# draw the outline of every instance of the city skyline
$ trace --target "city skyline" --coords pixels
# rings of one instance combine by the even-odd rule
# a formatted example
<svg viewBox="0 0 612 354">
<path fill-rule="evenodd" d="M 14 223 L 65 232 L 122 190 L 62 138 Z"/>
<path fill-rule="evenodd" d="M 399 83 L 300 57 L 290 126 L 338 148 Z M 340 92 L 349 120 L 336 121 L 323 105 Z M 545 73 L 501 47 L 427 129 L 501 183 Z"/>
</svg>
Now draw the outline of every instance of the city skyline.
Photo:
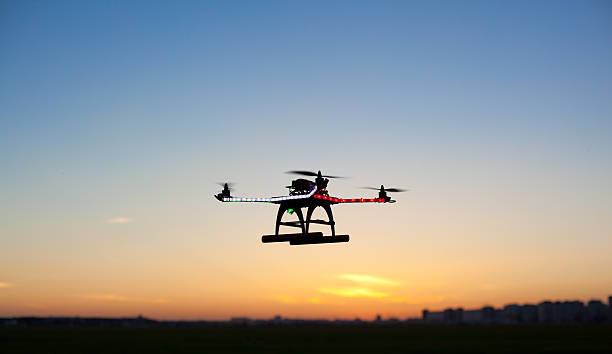
<svg viewBox="0 0 612 354">
<path fill-rule="evenodd" d="M 606 304 L 599 299 L 591 299 L 587 303 L 574 299 L 562 301 L 543 300 L 532 304 L 528 303 L 522 304 L 515 303 L 507 304 L 500 308 L 487 305 L 472 309 L 460 307 L 454 308 L 446 308 L 440 311 L 422 309 L 422 318 L 410 318 L 384 317 L 378 314 L 371 318 L 289 318 L 278 315 L 268 318 L 234 317 L 223 320 L 208 320 L 204 319 L 184 320 L 179 319 L 169 320 L 161 320 L 144 317 L 141 313 L 135 318 L 125 317 L 112 318 L 96 317 L 83 318 L 79 317 L 31 317 L 27 316 L 7 318 L 0 318 L 0 325 L 11 326 L 38 326 L 42 325 L 59 326 L 69 325 L 90 326 L 133 326 L 168 325 L 172 326 L 183 325 L 187 326 L 196 325 L 278 325 L 313 324 L 318 325 L 375 323 L 382 324 L 484 324 L 492 325 L 528 323 L 552 324 L 557 323 L 603 323 L 612 321 L 612 294 Z"/>
<path fill-rule="evenodd" d="M 0 6 L 0 197 L 0 316 L 144 316 L 161 319 L 224 319 L 243 316 L 266 318 L 273 316 L 324 318 L 419 317 L 422 309 L 535 302 L 548 298 L 588 300 L 612 293 L 612 70 L 612 8 L 608 1 L 418 2 L 222 2 L 4 1 Z M 377 196 L 359 186 L 386 186 L 410 189 L 388 205 L 338 205 L 334 210 L 338 233 L 351 235 L 348 244 L 293 246 L 261 243 L 261 236 L 273 233 L 276 207 L 219 203 L 213 196 L 221 191 L 216 182 L 235 182 L 235 196 L 266 197 L 285 195 L 292 179 L 288 170 L 312 170 L 351 178 L 330 181 L 329 194 L 344 198 Z"/>
</svg>

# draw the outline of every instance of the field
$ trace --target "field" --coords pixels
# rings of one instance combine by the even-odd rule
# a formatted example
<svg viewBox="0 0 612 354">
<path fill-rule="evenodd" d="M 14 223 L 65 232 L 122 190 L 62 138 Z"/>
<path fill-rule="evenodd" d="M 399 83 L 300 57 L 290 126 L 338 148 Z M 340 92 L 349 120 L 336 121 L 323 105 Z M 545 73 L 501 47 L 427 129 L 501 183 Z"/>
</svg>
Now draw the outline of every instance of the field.
<svg viewBox="0 0 612 354">
<path fill-rule="evenodd" d="M 432 353 L 612 353 L 612 325 L 522 326 L 387 326 L 364 325 L 360 326 L 332 326 L 316 327 L 312 326 L 250 327 L 112 328 L 69 328 L 65 327 L 15 328 L 0 328 L 0 353 L 229 353 Z"/>
</svg>

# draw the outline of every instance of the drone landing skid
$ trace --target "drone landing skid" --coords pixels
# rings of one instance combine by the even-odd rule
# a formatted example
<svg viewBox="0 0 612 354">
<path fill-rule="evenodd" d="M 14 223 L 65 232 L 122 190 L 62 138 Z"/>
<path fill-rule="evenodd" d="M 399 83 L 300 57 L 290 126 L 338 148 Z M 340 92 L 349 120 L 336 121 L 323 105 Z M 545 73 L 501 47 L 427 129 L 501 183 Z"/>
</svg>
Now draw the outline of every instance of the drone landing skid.
<svg viewBox="0 0 612 354">
<path fill-rule="evenodd" d="M 292 240 L 298 237 L 321 237 L 323 236 L 322 232 L 315 232 L 311 233 L 294 233 L 288 234 L 270 235 L 266 235 L 262 236 L 262 243 L 281 242 L 291 241 Z"/>
<path fill-rule="evenodd" d="M 349 242 L 349 235 L 323 236 L 322 232 L 314 232 L 312 233 L 296 233 L 290 234 L 270 235 L 266 235 L 262 236 L 262 243 L 279 242 L 288 242 L 292 245 L 318 244 L 327 243 Z"/>
<path fill-rule="evenodd" d="M 321 236 L 303 236 L 291 239 L 290 241 L 290 245 L 296 245 L 317 244 L 329 243 L 348 242 L 349 240 L 349 235 Z"/>
</svg>

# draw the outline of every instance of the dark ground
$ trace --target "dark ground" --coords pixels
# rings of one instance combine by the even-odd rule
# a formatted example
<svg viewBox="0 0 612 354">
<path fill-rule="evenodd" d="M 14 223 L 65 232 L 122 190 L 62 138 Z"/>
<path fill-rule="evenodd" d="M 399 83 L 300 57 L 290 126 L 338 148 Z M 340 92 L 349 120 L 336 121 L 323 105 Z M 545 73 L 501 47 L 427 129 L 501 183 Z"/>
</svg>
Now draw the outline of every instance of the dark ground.
<svg viewBox="0 0 612 354">
<path fill-rule="evenodd" d="M 0 328 L 0 353 L 234 353 L 381 353 L 603 353 L 612 353 L 612 324 L 601 325 L 503 326 L 383 326 L 370 325 L 358 326 L 293 326 L 165 328 L 79 328 L 57 327 L 23 328 Z"/>
</svg>

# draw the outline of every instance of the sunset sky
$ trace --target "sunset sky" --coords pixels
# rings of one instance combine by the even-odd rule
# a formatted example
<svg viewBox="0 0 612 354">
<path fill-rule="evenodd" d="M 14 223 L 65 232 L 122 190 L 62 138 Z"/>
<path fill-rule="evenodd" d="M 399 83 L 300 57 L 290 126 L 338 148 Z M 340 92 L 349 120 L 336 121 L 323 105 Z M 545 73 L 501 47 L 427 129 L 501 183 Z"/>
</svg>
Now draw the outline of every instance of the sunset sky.
<svg viewBox="0 0 612 354">
<path fill-rule="evenodd" d="M 144 316 L 161 319 L 228 319 L 232 316 L 330 318 L 417 317 L 422 310 L 573 299 L 602 299 L 612 294 L 612 3 L 608 1 L 197 1 L 11 1 L 0 1 L 0 316 Z M 337 232 L 351 236 L 350 243 L 301 246 L 261 243 L 260 236 L 274 232 L 276 205 L 220 203 L 212 196 L 221 190 L 216 182 L 235 181 L 235 196 L 262 197 L 282 195 L 293 177 L 283 172 L 303 168 L 352 178 L 331 181 L 330 194 L 341 197 L 375 197 L 376 192 L 357 188 L 370 185 L 411 189 L 395 195 L 396 204 L 340 205 L 334 208 Z"/>
</svg>

